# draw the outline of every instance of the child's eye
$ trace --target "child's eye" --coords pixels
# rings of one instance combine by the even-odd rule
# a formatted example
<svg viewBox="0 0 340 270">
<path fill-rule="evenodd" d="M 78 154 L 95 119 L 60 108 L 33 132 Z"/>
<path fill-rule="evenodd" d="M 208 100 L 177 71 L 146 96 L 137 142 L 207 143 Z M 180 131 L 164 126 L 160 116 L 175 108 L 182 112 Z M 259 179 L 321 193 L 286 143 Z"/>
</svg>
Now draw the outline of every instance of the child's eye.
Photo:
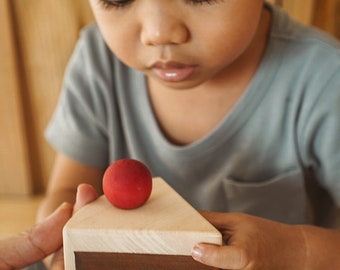
<svg viewBox="0 0 340 270">
<path fill-rule="evenodd" d="M 114 8 L 122 8 L 132 3 L 135 0 L 99 0 L 99 3 L 103 5 L 105 9 Z M 218 1 L 219 0 L 185 0 L 187 3 L 195 5 L 212 4 Z"/>
<path fill-rule="evenodd" d="M 132 0 L 99 0 L 99 2 L 105 9 L 114 8 L 122 8 L 128 5 L 134 1 Z"/>
<path fill-rule="evenodd" d="M 219 0 L 186 0 L 186 2 L 187 2 L 194 5 L 210 4 L 213 4 Z"/>
</svg>

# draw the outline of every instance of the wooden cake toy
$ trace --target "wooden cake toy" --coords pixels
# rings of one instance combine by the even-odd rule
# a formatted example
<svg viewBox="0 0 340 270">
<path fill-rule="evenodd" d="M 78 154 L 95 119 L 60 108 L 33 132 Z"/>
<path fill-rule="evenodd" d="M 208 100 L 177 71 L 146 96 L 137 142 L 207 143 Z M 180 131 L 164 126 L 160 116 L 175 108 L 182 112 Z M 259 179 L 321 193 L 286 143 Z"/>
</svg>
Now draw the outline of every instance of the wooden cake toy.
<svg viewBox="0 0 340 270">
<path fill-rule="evenodd" d="M 104 195 L 78 211 L 65 226 L 63 231 L 65 270 L 115 269 L 134 270 L 184 270 L 194 269 L 201 270 L 214 268 L 201 264 L 193 260 L 191 256 L 191 251 L 195 244 L 200 242 L 222 245 L 222 237 L 219 232 L 161 178 L 152 178 L 143 185 L 131 192 L 141 192 L 136 201 L 135 196 L 120 197 L 119 195 L 113 196 L 113 190 L 105 187 L 108 183 L 104 184 L 106 177 L 113 178 L 117 176 L 122 177 L 121 173 L 115 167 L 112 172 L 107 173 L 111 165 L 104 175 L 103 184 Z M 132 174 L 139 174 L 138 170 L 144 170 L 143 166 L 138 165 Z M 117 188 L 125 189 L 124 185 L 118 183 Z M 132 160 L 125 160 L 128 164 Z"/>
</svg>

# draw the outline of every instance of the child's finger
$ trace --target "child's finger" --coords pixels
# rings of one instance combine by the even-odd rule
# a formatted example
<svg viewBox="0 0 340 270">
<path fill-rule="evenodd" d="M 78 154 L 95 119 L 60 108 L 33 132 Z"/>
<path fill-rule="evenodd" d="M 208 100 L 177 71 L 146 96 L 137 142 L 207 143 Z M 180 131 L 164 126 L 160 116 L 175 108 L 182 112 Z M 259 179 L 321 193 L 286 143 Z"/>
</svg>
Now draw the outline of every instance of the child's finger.
<svg viewBox="0 0 340 270">
<path fill-rule="evenodd" d="M 204 211 L 200 211 L 200 214 L 209 221 L 212 225 L 221 230 L 237 227 L 240 221 L 246 217 L 240 213 L 234 214 L 236 213 L 228 213 L 216 212 Z"/>
<path fill-rule="evenodd" d="M 74 206 L 74 212 L 78 211 L 81 208 L 87 204 L 97 199 L 98 197 L 97 193 L 93 187 L 94 186 L 92 186 L 88 184 L 80 184 L 77 189 L 76 202 Z"/>
<path fill-rule="evenodd" d="M 197 261 L 206 265 L 218 268 L 225 269 L 243 269 L 246 267 L 247 263 L 245 252 L 238 248 L 233 246 L 219 246 L 208 244 L 202 244 L 202 243 L 195 246 L 192 251 L 192 257 Z"/>
</svg>

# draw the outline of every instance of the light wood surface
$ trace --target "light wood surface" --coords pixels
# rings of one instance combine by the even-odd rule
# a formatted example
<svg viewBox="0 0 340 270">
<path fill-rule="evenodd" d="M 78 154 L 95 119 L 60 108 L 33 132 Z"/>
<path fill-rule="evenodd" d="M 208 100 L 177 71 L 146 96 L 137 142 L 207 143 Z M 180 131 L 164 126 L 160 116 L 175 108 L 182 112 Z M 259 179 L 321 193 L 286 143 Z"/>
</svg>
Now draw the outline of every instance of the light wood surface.
<svg viewBox="0 0 340 270">
<path fill-rule="evenodd" d="M 315 0 L 284 0 L 286 1 L 281 1 L 281 5 L 283 9 L 288 10 L 291 16 L 294 18 L 307 25 L 312 23 L 314 14 L 314 10 Z"/>
<path fill-rule="evenodd" d="M 2 0 L 0 3 L 0 35 L 1 37 L 0 48 L 0 126 L 1 131 L 0 133 L 0 195 L 9 194 L 28 195 L 31 191 L 31 177 L 29 169 L 30 165 L 28 159 L 26 135 L 24 124 L 24 115 L 23 102 L 21 94 L 20 75 L 19 76 L 18 59 L 16 53 L 16 48 L 15 37 L 13 31 L 14 27 L 12 19 L 9 12 L 10 9 L 9 2 Z"/>
<path fill-rule="evenodd" d="M 152 194 L 146 204 L 139 208 L 131 210 L 125 210 L 119 209 L 111 205 L 104 196 L 101 197 L 93 203 L 86 206 L 74 215 L 65 227 L 63 231 L 65 260 L 66 270 L 71 270 L 75 269 L 75 252 L 95 252 L 126 253 L 172 255 L 183 255 L 190 256 L 191 250 L 196 243 L 203 242 L 216 244 L 220 245 L 222 243 L 221 234 L 191 206 L 160 178 L 154 178 Z"/>
<path fill-rule="evenodd" d="M 21 197 L 0 198 L 0 240 L 9 237 L 13 236 L 27 230 L 35 224 L 37 210 L 42 200 L 42 196 L 37 196 L 29 198 L 20 196 Z"/>
<path fill-rule="evenodd" d="M 54 152 L 45 141 L 43 133 L 57 103 L 65 68 L 79 35 L 79 31 L 86 25 L 94 21 L 87 1 L 81 0 L 29 0 L 25 1 L 17 0 L 0 0 L 0 32 L 1 36 L 0 49 L 0 106 L 1 110 L 0 121 L 0 195 L 26 195 L 35 191 L 40 192 L 44 190 L 49 176 L 54 157 Z"/>
</svg>

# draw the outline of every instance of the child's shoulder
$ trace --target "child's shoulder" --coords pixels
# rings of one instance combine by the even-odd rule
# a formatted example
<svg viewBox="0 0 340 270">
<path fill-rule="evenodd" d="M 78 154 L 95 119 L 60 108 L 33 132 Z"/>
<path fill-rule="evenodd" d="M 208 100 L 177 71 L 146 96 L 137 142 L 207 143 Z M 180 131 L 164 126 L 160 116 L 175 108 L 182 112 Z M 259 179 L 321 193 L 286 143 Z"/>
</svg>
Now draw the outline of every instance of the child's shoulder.
<svg viewBox="0 0 340 270">
<path fill-rule="evenodd" d="M 104 73 L 109 78 L 110 71 L 112 64 L 118 62 L 118 60 L 112 52 L 111 52 L 102 36 L 100 31 L 96 23 L 94 23 L 83 27 L 79 33 L 78 40 L 74 49 L 72 56 L 70 60 L 71 67 L 77 66 L 79 70 L 84 70 L 91 74 L 95 73 L 97 77 L 102 77 Z"/>
<path fill-rule="evenodd" d="M 94 22 L 95 23 L 91 23 L 83 27 L 80 31 L 80 37 L 84 37 L 83 36 L 87 37 L 98 38 L 102 38 L 100 32 L 98 25 Z"/>
<path fill-rule="evenodd" d="M 92 23 L 92 24 L 87 25 L 83 28 L 80 30 L 78 43 L 80 43 L 86 46 L 92 47 L 105 46 L 105 42 L 96 23 Z"/>
<path fill-rule="evenodd" d="M 270 39 L 273 40 L 280 41 L 281 43 L 285 43 L 290 46 L 295 46 L 297 47 L 304 46 L 307 51 L 310 48 L 316 49 L 317 48 L 324 50 L 328 50 L 332 53 L 340 54 L 340 41 L 334 37 L 327 33 L 315 27 L 305 25 L 297 21 L 292 18 L 284 11 L 280 8 L 272 5 L 268 5 L 268 8 L 271 9 L 273 16 L 271 33 L 270 34 Z"/>
</svg>

